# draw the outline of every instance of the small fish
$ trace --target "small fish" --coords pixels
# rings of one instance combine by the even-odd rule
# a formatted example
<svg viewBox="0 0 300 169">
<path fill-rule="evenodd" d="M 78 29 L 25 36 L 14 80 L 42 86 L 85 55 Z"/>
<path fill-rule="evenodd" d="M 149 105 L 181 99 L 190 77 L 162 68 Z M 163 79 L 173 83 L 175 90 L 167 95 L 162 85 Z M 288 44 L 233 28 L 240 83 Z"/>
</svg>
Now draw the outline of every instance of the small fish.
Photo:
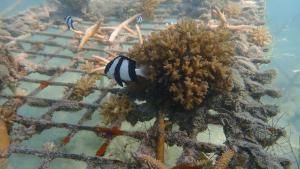
<svg viewBox="0 0 300 169">
<path fill-rule="evenodd" d="M 123 82 L 125 83 L 131 81 L 137 81 L 137 76 L 145 77 L 146 79 L 146 76 L 144 72 L 144 68 L 136 68 L 136 62 L 124 56 L 120 55 L 115 58 L 106 65 L 104 72 L 109 78 L 115 79 L 118 84 L 123 87 Z"/>
<path fill-rule="evenodd" d="M 70 29 L 75 30 L 74 27 L 73 22 L 74 24 L 74 22 L 71 16 L 66 16 L 64 19 L 66 24 L 67 24 L 69 30 L 72 30 Z"/>
<path fill-rule="evenodd" d="M 269 50 L 270 49 L 267 48 L 263 49 L 263 52 L 269 52 Z"/>
<path fill-rule="evenodd" d="M 139 24 L 141 24 L 143 22 L 143 18 L 142 15 L 139 15 L 136 19 L 136 23 Z"/>
<path fill-rule="evenodd" d="M 299 73 L 300 71 L 300 69 L 297 69 L 293 70 L 293 73 Z"/>
</svg>

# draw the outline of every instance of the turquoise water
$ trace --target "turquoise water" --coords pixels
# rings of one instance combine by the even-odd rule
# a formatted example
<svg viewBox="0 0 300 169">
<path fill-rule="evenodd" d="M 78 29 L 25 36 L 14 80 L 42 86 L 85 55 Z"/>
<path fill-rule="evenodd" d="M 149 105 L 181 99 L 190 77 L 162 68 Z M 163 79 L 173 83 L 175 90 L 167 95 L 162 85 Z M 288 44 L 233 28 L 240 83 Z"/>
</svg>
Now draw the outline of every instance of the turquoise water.
<svg viewBox="0 0 300 169">
<path fill-rule="evenodd" d="M 283 97 L 275 101 L 280 106 L 283 113 L 279 120 L 279 124 L 287 128 L 288 134 L 291 138 L 291 143 L 296 154 L 298 154 L 299 148 L 299 144 L 298 140 L 300 135 L 300 122 L 299 124 L 300 116 L 300 75 L 294 72 L 300 69 L 300 10 L 299 9 L 300 5 L 300 0 L 273 0 L 268 1 L 267 22 L 273 37 L 273 47 L 272 62 L 267 67 L 278 69 L 278 76 L 273 85 L 277 87 L 283 91 Z M 285 139 L 281 141 L 278 151 L 283 154 L 291 152 L 289 145 L 289 139 Z M 294 160 L 296 158 L 290 157 Z"/>
<path fill-rule="evenodd" d="M 37 5 L 44 3 L 47 0 L 1 0 L 0 10 L 0 14 L 4 16 L 10 16 L 18 12 L 31 7 Z M 14 7 L 11 11 L 10 8 L 12 4 Z"/>
<path fill-rule="evenodd" d="M 284 114 L 275 118 L 279 119 L 278 125 L 286 127 L 289 135 L 291 137 L 290 142 L 293 149 L 297 152 L 299 148 L 298 140 L 300 127 L 300 74 L 298 77 L 294 70 L 300 69 L 300 9 L 300 0 L 269 0 L 267 3 L 267 19 L 268 25 L 273 37 L 271 64 L 267 65 L 268 68 L 274 68 L 278 70 L 278 76 L 272 85 L 276 86 L 283 91 L 283 97 L 271 102 L 280 105 Z M 103 141 L 93 133 L 87 132 L 79 132 L 73 139 L 71 143 L 64 147 L 63 150 L 70 153 L 83 153 L 93 156 Z M 58 143 L 68 132 L 63 129 L 49 129 L 34 137 L 29 141 L 24 142 L 22 145 L 42 149 L 43 143 L 48 142 Z M 41 161 L 40 158 L 33 157 L 25 161 L 23 155 L 15 155 L 10 159 L 16 162 L 15 169 L 29 169 L 38 167 Z M 67 112 L 59 111 L 54 113 L 53 120 L 57 122 L 69 121 L 71 123 L 77 123 L 80 118 L 86 110 L 76 112 Z M 65 160 L 57 159 L 52 162 L 50 168 L 86 168 L 86 164 L 81 162 L 76 162 L 72 160 Z M 19 115 L 39 117 L 42 116 L 46 109 L 33 107 L 24 104 L 18 111 Z M 49 87 L 39 94 L 38 97 L 45 98 L 61 98 L 63 95 L 64 87 Z M 274 147 L 274 152 L 284 155 L 290 156 L 293 161 L 295 161 L 292 156 L 289 144 L 286 138 L 281 140 L 278 147 Z M 22 9 L 45 2 L 41 0 L 24 0 L 17 4 L 15 9 L 5 13 L 6 16 Z M 62 82 L 68 79 L 68 82 L 75 82 L 79 77 L 77 73 L 66 73 L 55 81 Z M 85 125 L 97 125 L 100 118 L 98 113 L 95 113 L 92 120 L 86 122 Z M 5 11 L 11 3 L 11 0 L 1 0 L 0 11 Z M 60 64 L 66 64 L 67 60 L 61 59 L 59 60 L 50 60 L 49 65 L 54 66 Z M 95 92 L 83 101 L 90 103 L 94 101 L 100 92 Z M 30 91 L 37 87 L 24 82 L 22 87 Z M 45 80 L 49 78 L 36 75 L 41 79 Z M 222 143 L 222 136 L 220 136 L 219 142 Z M 37 62 L 41 61 L 41 58 L 37 58 Z"/>
</svg>

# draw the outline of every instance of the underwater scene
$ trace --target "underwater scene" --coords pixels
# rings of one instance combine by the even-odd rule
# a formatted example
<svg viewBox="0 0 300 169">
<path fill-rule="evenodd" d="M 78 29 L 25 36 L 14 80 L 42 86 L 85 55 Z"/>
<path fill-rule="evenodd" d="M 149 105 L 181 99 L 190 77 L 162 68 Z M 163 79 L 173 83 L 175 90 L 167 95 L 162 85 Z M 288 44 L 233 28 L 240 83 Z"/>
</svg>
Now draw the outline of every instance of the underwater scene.
<svg viewBox="0 0 300 169">
<path fill-rule="evenodd" d="M 300 0 L 1 0 L 0 11 L 0 169 L 300 169 Z"/>
</svg>

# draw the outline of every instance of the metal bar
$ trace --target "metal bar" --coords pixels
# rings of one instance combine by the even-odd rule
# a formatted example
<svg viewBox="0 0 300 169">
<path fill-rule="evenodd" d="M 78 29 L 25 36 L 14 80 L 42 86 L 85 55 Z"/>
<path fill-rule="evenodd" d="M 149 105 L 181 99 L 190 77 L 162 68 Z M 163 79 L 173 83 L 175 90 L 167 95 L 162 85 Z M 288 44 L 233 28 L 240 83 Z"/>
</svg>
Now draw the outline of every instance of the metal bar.
<svg viewBox="0 0 300 169">
<path fill-rule="evenodd" d="M 31 33 L 35 35 L 39 35 L 46 36 L 55 37 L 67 39 L 78 39 L 78 40 L 81 38 L 72 36 L 58 34 L 52 33 L 43 32 L 29 31 L 29 33 Z M 100 41 L 93 38 L 92 38 L 90 39 L 89 40 L 89 41 L 101 43 L 106 44 L 109 42 L 105 41 Z M 134 42 L 124 42 L 122 44 L 129 45 L 133 45 L 136 43 Z"/>
<path fill-rule="evenodd" d="M 24 154 L 32 155 L 45 158 L 46 157 L 52 157 L 53 159 L 58 158 L 72 159 L 75 160 L 79 161 L 92 162 L 99 165 L 109 165 L 113 166 L 118 165 L 124 165 L 124 163 L 120 161 L 116 160 L 112 160 L 103 158 L 88 156 L 87 156 L 83 154 L 70 154 L 59 152 L 43 151 L 25 148 L 17 147 L 11 147 L 9 151 L 9 153 Z"/>
<path fill-rule="evenodd" d="M 16 99 L 33 100 L 38 100 L 42 102 L 49 103 L 51 105 L 56 104 L 60 102 L 67 102 L 71 103 L 76 104 L 85 108 L 97 108 L 101 105 L 97 104 L 92 104 L 81 102 L 72 101 L 68 100 L 60 99 L 55 99 L 43 98 L 32 96 L 16 96 L 10 95 L 0 94 L 0 98 L 11 99 Z"/>
<path fill-rule="evenodd" d="M 74 104 L 78 104 L 82 107 L 88 109 L 76 125 L 65 123 L 55 123 L 51 122 L 47 123 L 48 127 L 59 127 L 69 129 L 70 133 L 67 135 L 70 137 L 74 136 L 79 130 L 84 130 L 95 131 L 98 127 L 81 126 L 85 121 L 90 118 L 97 108 L 99 108 L 99 105 L 102 100 L 107 94 L 110 90 L 104 90 L 95 86 L 94 90 L 102 90 L 101 94 L 97 100 L 91 104 L 79 102 L 80 103 L 67 100 L 69 93 L 64 95 L 63 99 L 47 99 L 35 97 L 42 89 L 38 88 L 29 94 L 29 96 L 18 97 L 16 96 L 0 95 L 0 97 L 10 99 L 15 98 L 19 98 L 24 99 L 24 104 L 27 100 L 34 99 L 50 103 L 50 109 L 39 119 L 34 121 L 30 121 L 31 119 L 27 122 L 17 119 L 16 123 L 23 124 L 25 123 L 31 125 L 41 125 L 42 120 L 48 115 L 52 114 L 56 111 L 52 106 L 59 103 L 68 102 Z M 50 85 L 61 86 L 74 87 L 75 84 L 69 83 L 55 82 L 54 80 L 61 76 L 64 72 L 76 72 L 86 74 L 86 72 L 72 68 L 77 63 L 84 63 L 84 61 L 94 61 L 93 59 L 83 58 L 85 60 L 81 60 L 76 57 L 69 56 L 65 55 L 59 53 L 65 49 L 70 49 L 76 53 L 76 49 L 71 46 L 66 45 L 62 45 L 52 40 L 58 37 L 67 39 L 71 40 L 73 36 L 62 35 L 55 33 L 38 32 L 30 31 L 32 35 L 38 35 L 49 36 L 50 38 L 45 41 L 40 41 L 24 40 L 17 40 L 17 42 L 24 43 L 34 44 L 35 43 L 42 43 L 47 46 L 52 46 L 61 48 L 50 54 L 34 51 L 11 50 L 12 52 L 21 53 L 26 53 L 34 55 L 42 56 L 46 57 L 41 63 L 47 65 L 48 61 L 53 58 L 60 58 L 69 59 L 73 62 L 62 69 L 57 69 L 57 71 L 50 79 L 46 80 Z M 57 152 L 49 152 L 27 149 L 12 147 L 10 152 L 13 153 L 29 154 L 38 156 L 44 158 L 42 163 L 39 167 L 40 169 L 44 169 L 48 168 L 48 164 L 55 158 L 65 158 L 84 161 L 88 163 L 92 162 L 97 164 L 110 163 L 118 164 L 119 163 L 123 165 L 120 161 L 108 160 L 100 158 L 94 157 L 90 157 L 83 155 L 72 154 L 68 154 Z M 86 51 L 93 51 L 110 53 L 104 50 L 92 47 L 87 47 L 83 49 Z M 23 81 L 35 83 L 41 83 L 43 80 L 37 80 L 31 79 L 25 77 L 18 80 Z M 160 30 L 161 29 L 143 28 L 143 30 L 154 31 Z M 163 22 L 155 21 L 150 24 L 166 24 Z M 129 45 L 133 45 L 135 42 L 125 42 L 124 44 Z M 60 148 L 65 145 L 61 144 L 57 147 Z M 115 51 L 118 52 L 126 53 L 128 52 L 122 51 Z M 94 43 L 96 40 L 91 39 Z M 76 56 L 80 55 L 78 52 Z M 88 22 L 92 24 L 92 22 Z"/>
</svg>

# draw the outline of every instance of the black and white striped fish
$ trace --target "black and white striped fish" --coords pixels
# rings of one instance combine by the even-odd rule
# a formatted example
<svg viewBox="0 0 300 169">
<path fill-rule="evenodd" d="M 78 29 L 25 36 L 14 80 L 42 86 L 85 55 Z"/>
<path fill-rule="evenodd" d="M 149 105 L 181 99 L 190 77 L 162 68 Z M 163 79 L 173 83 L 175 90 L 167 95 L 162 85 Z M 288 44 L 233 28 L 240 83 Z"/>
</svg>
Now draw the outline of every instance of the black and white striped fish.
<svg viewBox="0 0 300 169">
<path fill-rule="evenodd" d="M 136 19 L 136 23 L 139 24 L 141 24 L 143 22 L 143 18 L 142 15 L 139 15 Z"/>
<path fill-rule="evenodd" d="M 136 68 L 136 62 L 133 60 L 124 56 L 120 55 L 115 58 L 106 65 L 104 72 L 106 75 L 106 76 L 110 78 L 115 79 L 118 84 L 123 87 L 123 82 L 125 83 L 131 81 L 136 81 L 138 76 L 146 77 L 143 68 Z"/>
<path fill-rule="evenodd" d="M 75 30 L 74 27 L 73 22 L 74 24 L 74 22 L 71 16 L 66 16 L 64 19 L 64 20 L 67 25 L 69 30 L 72 30 L 70 29 Z"/>
</svg>

